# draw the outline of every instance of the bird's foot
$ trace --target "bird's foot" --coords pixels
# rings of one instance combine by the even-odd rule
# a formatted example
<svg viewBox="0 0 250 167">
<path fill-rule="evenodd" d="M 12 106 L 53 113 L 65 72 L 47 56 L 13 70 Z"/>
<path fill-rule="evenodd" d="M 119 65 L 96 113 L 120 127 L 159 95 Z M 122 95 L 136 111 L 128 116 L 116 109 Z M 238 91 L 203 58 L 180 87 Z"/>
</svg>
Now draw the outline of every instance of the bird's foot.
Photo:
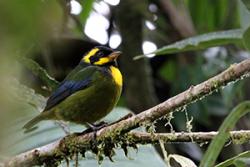
<svg viewBox="0 0 250 167">
<path fill-rule="evenodd" d="M 102 129 L 102 128 L 107 126 L 108 125 L 107 123 L 102 121 L 103 122 L 97 123 L 99 124 L 94 124 L 88 123 L 86 124 L 90 127 L 89 128 L 80 133 L 76 133 L 76 135 L 82 135 L 93 132 L 93 137 L 91 143 L 92 151 L 97 154 L 98 152 L 98 141 L 96 140 L 97 136 L 97 134 L 96 134 L 98 130 Z"/>
<path fill-rule="evenodd" d="M 92 145 L 91 148 L 92 146 L 92 151 L 97 154 L 98 152 L 98 146 L 97 135 L 97 131 L 109 125 L 105 122 L 103 121 L 97 124 L 92 124 L 88 123 L 88 125 L 93 132 L 93 136 L 91 144 Z"/>
<path fill-rule="evenodd" d="M 97 123 L 99 124 L 95 124 L 87 123 L 87 124 L 90 128 L 91 129 L 93 130 L 91 131 L 97 131 L 109 125 L 107 124 L 109 123 L 107 123 L 103 121 L 101 122 Z"/>
<path fill-rule="evenodd" d="M 82 135 L 89 133 L 94 132 L 94 138 L 96 138 L 96 132 L 101 129 L 109 125 L 105 122 L 103 121 L 97 124 L 88 123 L 86 124 L 90 127 L 88 128 L 82 132 L 78 133 L 74 133 L 79 136 Z"/>
<path fill-rule="evenodd" d="M 90 132 L 94 132 L 94 137 L 93 138 L 95 142 L 96 140 L 96 135 L 97 131 L 109 125 L 105 122 L 103 121 L 97 124 L 95 124 L 87 123 L 90 128 L 89 129 L 93 130 Z"/>
</svg>

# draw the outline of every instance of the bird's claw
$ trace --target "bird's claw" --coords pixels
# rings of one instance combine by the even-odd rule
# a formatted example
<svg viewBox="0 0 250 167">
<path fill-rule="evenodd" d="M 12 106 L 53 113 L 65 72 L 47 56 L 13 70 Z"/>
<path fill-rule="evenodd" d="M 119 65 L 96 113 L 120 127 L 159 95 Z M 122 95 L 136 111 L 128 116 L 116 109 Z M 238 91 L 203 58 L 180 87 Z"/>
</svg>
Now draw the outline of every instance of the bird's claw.
<svg viewBox="0 0 250 167">
<path fill-rule="evenodd" d="M 94 137 L 93 138 L 95 142 L 96 140 L 97 135 L 96 137 L 96 135 L 97 131 L 107 126 L 108 124 L 105 122 L 103 121 L 97 124 L 92 124 L 88 123 L 88 125 L 90 128 L 89 129 L 93 130 L 90 132 L 94 132 Z"/>
<path fill-rule="evenodd" d="M 103 121 L 97 124 L 93 124 L 89 123 L 86 124 L 90 127 L 88 128 L 82 132 L 78 133 L 75 133 L 75 135 L 80 136 L 80 135 L 84 135 L 88 133 L 94 132 L 94 138 L 96 138 L 96 132 L 101 129 L 109 125 L 105 122 Z"/>
<path fill-rule="evenodd" d="M 103 121 L 101 122 L 100 122 L 97 124 L 93 124 L 87 123 L 88 125 L 92 130 L 93 131 L 97 131 L 109 125 L 107 124 L 109 123 L 107 123 Z"/>
</svg>

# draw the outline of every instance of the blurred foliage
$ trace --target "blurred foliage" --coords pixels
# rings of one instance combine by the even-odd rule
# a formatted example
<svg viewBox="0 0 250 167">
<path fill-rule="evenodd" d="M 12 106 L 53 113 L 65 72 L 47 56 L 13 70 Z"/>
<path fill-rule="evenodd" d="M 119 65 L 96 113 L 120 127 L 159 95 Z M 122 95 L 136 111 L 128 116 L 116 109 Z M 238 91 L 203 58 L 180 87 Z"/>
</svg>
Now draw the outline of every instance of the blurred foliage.
<svg viewBox="0 0 250 167">
<path fill-rule="evenodd" d="M 56 0 L 33 1 L 31 0 L 26 1 L 26 3 L 21 3 L 17 0 L 13 0 L 11 1 L 1 1 L 0 3 L 1 9 L 0 14 L 1 24 L 0 33 L 2 38 L 3 36 L 5 46 L 9 46 L 11 50 L 26 51 L 29 47 L 43 44 L 43 42 L 46 42 L 49 37 L 56 34 L 60 30 L 60 26 L 62 18 L 62 11 L 59 5 Z"/>
<path fill-rule="evenodd" d="M 237 121 L 243 116 L 250 112 L 250 101 L 245 101 L 247 102 L 243 102 L 234 108 L 230 114 L 229 114 L 223 122 L 224 123 L 220 126 L 219 133 L 213 140 L 209 146 L 209 147 L 204 156 L 200 164 L 200 166 L 208 167 L 213 166 L 214 166 L 216 160 L 221 150 L 228 139 L 230 135 L 229 131 L 233 130 L 234 127 Z"/>
<path fill-rule="evenodd" d="M 237 22 L 238 24 L 238 19 L 235 14 L 238 12 L 236 11 L 235 10 L 235 6 L 237 2 L 234 0 L 219 0 L 221 1 L 213 0 L 207 0 L 203 1 L 195 0 L 187 0 L 187 4 L 191 15 L 194 22 L 195 26 L 199 32 L 203 32 L 216 31 L 222 29 L 229 28 L 227 27 L 233 28 L 238 27 Z M 234 12 L 231 11 L 234 10 Z"/>
<path fill-rule="evenodd" d="M 29 134 L 23 134 L 21 128 L 24 123 L 35 115 L 42 109 L 46 99 L 53 87 L 54 79 L 62 80 L 67 74 L 79 61 L 84 53 L 95 45 L 99 45 L 95 39 L 91 39 L 84 30 L 86 23 L 90 19 L 93 12 L 105 18 L 108 23 L 105 31 L 108 37 L 106 45 L 110 45 L 112 34 L 119 34 L 119 29 L 116 24 L 118 19 L 115 13 L 118 7 L 102 0 L 77 0 L 82 7 L 82 11 L 77 15 L 71 13 L 70 0 L 29 0 L 22 3 L 17 0 L 0 1 L 0 37 L 0 70 L 1 78 L 0 89 L 1 93 L 0 100 L 0 146 L 0 159 L 53 141 L 63 136 L 63 131 L 51 122 L 42 123 L 37 130 Z M 134 8 L 142 14 L 143 28 L 143 39 L 154 43 L 159 49 L 155 54 L 161 54 L 150 59 L 155 90 L 159 101 L 163 101 L 180 92 L 213 76 L 232 64 L 250 57 L 248 52 L 250 40 L 249 2 L 245 0 L 177 0 L 168 2 L 175 7 L 168 11 L 162 5 L 161 1 L 149 0 L 144 5 L 142 10 L 138 1 L 134 1 Z M 203 100 L 183 109 L 188 112 L 188 116 L 194 118 L 192 123 L 194 131 L 204 131 L 217 130 L 221 123 L 232 108 L 242 101 L 250 98 L 249 78 L 239 83 L 232 84 Z M 163 162 L 152 148 L 145 146 L 135 156 L 139 158 L 131 162 L 118 151 L 117 162 L 113 163 L 105 161 L 105 166 L 130 164 L 132 166 L 137 166 L 136 162 L 147 167 L 159 162 L 158 166 L 163 166 Z M 201 157 L 206 147 L 188 144 L 180 145 L 173 145 L 176 152 L 170 152 L 183 155 L 197 163 L 201 160 L 197 154 Z M 190 16 L 190 22 L 184 20 L 188 24 L 192 24 L 196 33 L 192 37 L 183 39 L 182 33 L 174 25 L 171 19 L 177 13 Z M 174 118 L 171 122 L 175 131 L 186 131 L 186 116 L 184 112 L 174 113 Z M 222 150 L 217 162 L 221 162 L 230 157 L 249 148 L 249 146 L 233 146 L 229 153 Z M 249 121 L 239 121 L 234 129 L 250 128 Z M 118 108 L 114 114 L 112 120 L 116 120 L 125 109 Z M 92 156 L 83 163 L 97 166 Z M 236 158 L 229 160 L 233 164 L 242 157 L 240 153 Z M 124 107 L 127 105 L 122 97 L 119 104 Z M 96 27 L 100 27 L 104 22 L 96 21 Z M 77 127 L 73 125 L 72 130 L 79 130 L 83 127 Z M 165 131 L 171 131 L 167 125 Z M 150 22 L 151 27 L 144 22 Z M 131 32 L 132 35 L 138 32 Z M 142 84 L 143 80 L 137 83 Z M 241 45 L 232 45 L 236 43 Z"/>
<path fill-rule="evenodd" d="M 242 1 L 248 10 L 250 10 L 250 2 L 246 0 L 242 0 Z"/>
<path fill-rule="evenodd" d="M 227 167 L 231 165 L 240 166 L 240 165 L 243 166 L 250 165 L 248 159 L 249 161 L 250 153 L 249 151 L 248 151 L 241 153 L 238 155 L 223 162 L 215 166 L 218 167 Z"/>
<path fill-rule="evenodd" d="M 239 0 L 238 3 L 239 8 L 240 10 L 239 9 L 240 18 L 240 22 L 241 26 L 243 29 L 247 29 L 250 25 L 249 21 L 250 11 L 244 4 L 246 4 L 246 1 L 241 1 Z"/>
<path fill-rule="evenodd" d="M 86 0 L 84 1 L 79 1 L 81 4 L 83 8 L 83 11 L 85 12 L 81 12 L 80 15 L 80 19 L 82 24 L 84 24 L 86 21 L 91 11 L 92 11 L 93 5 L 95 1 L 93 0 Z"/>
</svg>

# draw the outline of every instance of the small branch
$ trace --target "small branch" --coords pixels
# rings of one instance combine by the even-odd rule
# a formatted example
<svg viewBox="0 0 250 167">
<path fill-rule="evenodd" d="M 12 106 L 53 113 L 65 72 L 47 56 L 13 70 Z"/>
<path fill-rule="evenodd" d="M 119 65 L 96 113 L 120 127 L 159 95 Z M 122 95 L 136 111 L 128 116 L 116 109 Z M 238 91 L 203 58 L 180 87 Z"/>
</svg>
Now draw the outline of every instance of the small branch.
<svg viewBox="0 0 250 167">
<path fill-rule="evenodd" d="M 176 7 L 174 3 L 170 0 L 160 0 L 159 3 L 160 3 L 163 10 L 169 17 L 171 22 L 178 32 L 184 37 L 189 37 L 195 35 L 196 33 L 193 23 L 191 19 L 189 11 L 185 8 L 184 4 L 180 4 L 179 8 Z"/>
<path fill-rule="evenodd" d="M 165 143 L 170 143 L 187 142 L 204 143 L 209 142 L 219 133 L 217 132 L 192 132 L 188 133 L 184 132 L 178 133 L 157 133 L 153 134 L 140 132 L 132 132 L 128 133 L 128 135 L 135 143 L 142 144 L 150 144 L 159 143 L 159 139 Z M 230 134 L 230 138 L 234 144 L 242 144 L 250 141 L 250 130 L 243 130 L 239 131 L 231 131 Z"/>
<path fill-rule="evenodd" d="M 171 112 L 179 111 L 179 110 L 187 105 L 203 98 L 209 95 L 216 90 L 228 84 L 233 81 L 234 82 L 249 76 L 250 70 L 250 59 L 246 59 L 240 63 L 231 65 L 228 69 L 214 77 L 213 77 L 202 83 L 195 86 L 192 86 L 187 90 L 173 97 L 162 103 L 139 114 L 126 119 L 114 124 L 107 127 L 103 128 L 96 132 L 96 139 L 99 144 L 102 144 L 103 142 L 110 141 L 117 142 L 122 140 L 125 133 L 129 131 L 142 125 L 147 125 Z M 88 133 L 88 134 L 77 136 L 73 135 L 67 136 L 61 140 L 33 150 L 20 154 L 6 162 L 6 166 L 25 166 L 40 165 L 45 163 L 53 161 L 58 162 L 62 161 L 66 157 L 71 156 L 70 153 L 74 153 L 78 151 L 87 150 L 93 150 L 91 147 L 91 142 L 93 138 L 94 133 Z"/>
</svg>

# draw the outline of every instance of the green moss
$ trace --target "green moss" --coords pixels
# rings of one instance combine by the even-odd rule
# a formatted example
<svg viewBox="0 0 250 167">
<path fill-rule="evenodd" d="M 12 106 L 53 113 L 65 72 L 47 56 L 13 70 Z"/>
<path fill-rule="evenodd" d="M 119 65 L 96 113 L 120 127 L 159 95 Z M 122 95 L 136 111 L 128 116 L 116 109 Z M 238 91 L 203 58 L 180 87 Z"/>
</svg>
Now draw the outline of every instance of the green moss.
<svg viewBox="0 0 250 167">
<path fill-rule="evenodd" d="M 218 88 L 219 86 L 219 82 L 218 81 L 214 81 L 213 79 L 212 84 L 212 85 L 214 88 Z"/>
<path fill-rule="evenodd" d="M 90 151 L 97 155 L 96 156 L 98 163 L 101 164 L 104 158 L 104 157 L 108 157 L 112 162 L 113 160 L 112 158 L 115 154 L 115 149 L 119 147 L 123 149 L 126 157 L 129 150 L 126 148 L 130 147 L 136 149 L 137 149 L 137 146 L 135 141 L 134 140 L 131 136 L 124 133 L 122 134 L 121 130 L 117 129 L 115 130 L 117 131 L 111 131 L 104 135 L 107 137 L 96 138 L 98 139 L 95 141 L 91 140 L 90 143 L 87 140 L 86 143 L 82 142 L 79 145 L 78 137 L 75 135 L 70 135 L 63 138 L 59 144 L 59 148 L 55 150 L 53 156 L 43 157 L 43 158 L 38 155 L 37 161 L 41 162 L 40 165 L 51 166 L 56 166 L 60 165 L 62 161 L 66 160 L 67 162 L 67 158 L 72 159 L 73 159 L 74 155 L 78 154 L 79 152 L 84 158 L 85 156 L 85 152 L 89 150 Z M 41 163 L 46 162 L 46 165 Z"/>
<path fill-rule="evenodd" d="M 249 141 L 250 136 L 246 134 L 241 135 L 239 138 L 231 138 L 231 140 L 233 143 L 234 144 L 242 144 L 248 141 Z"/>
</svg>

